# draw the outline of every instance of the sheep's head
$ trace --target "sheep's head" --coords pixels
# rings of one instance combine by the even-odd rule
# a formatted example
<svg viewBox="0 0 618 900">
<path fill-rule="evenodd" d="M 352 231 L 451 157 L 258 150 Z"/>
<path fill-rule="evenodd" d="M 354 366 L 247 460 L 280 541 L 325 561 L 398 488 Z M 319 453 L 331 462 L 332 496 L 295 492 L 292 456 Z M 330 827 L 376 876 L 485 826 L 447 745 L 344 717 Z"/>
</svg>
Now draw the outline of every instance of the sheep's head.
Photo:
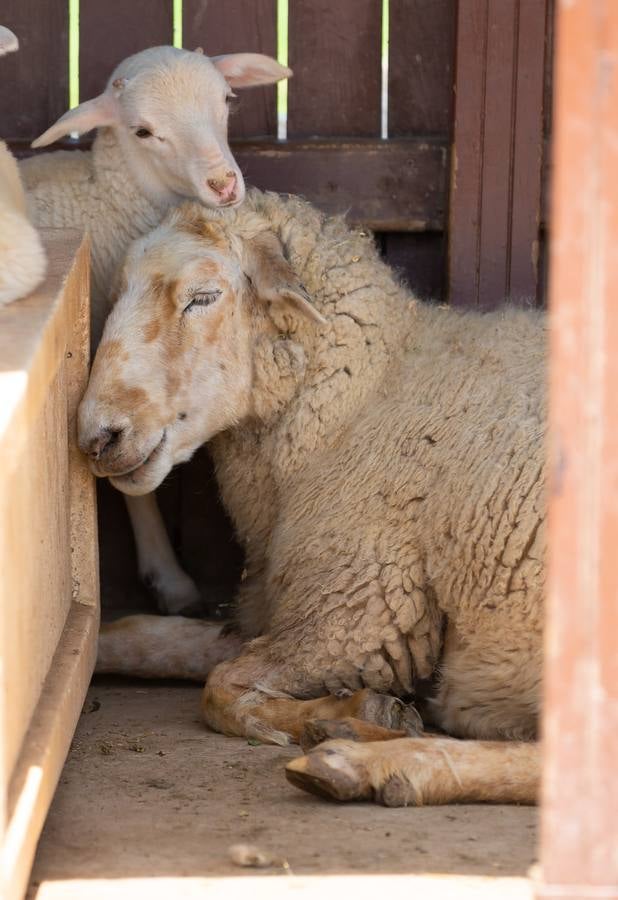
<svg viewBox="0 0 618 900">
<path fill-rule="evenodd" d="M 236 205 L 243 201 L 245 188 L 242 175 L 228 145 L 227 133 L 229 106 L 234 89 L 269 84 L 289 76 L 291 72 L 271 58 L 258 54 L 237 54 L 208 58 L 200 50 L 192 52 L 171 47 L 156 47 L 141 52 L 123 61 L 112 73 L 105 92 L 69 111 L 33 143 L 33 147 L 45 146 L 68 134 L 86 132 L 97 127 L 108 127 L 113 129 L 129 168 L 146 195 L 156 201 L 184 198 L 194 199 L 212 207 Z"/>
<path fill-rule="evenodd" d="M 123 271 L 120 296 L 107 321 L 78 416 L 80 448 L 89 456 L 94 474 L 109 478 L 124 493 L 141 494 L 155 489 L 175 464 L 187 460 L 203 442 L 257 413 L 261 400 L 255 387 L 257 350 L 267 341 L 276 355 L 278 344 L 293 343 L 276 340 L 273 306 L 279 317 L 295 319 L 299 315 L 315 322 L 323 322 L 285 257 L 280 242 L 272 231 L 260 229 L 242 237 L 221 219 L 215 220 L 196 204 L 187 204 L 169 214 L 160 226 L 131 246 Z"/>
</svg>

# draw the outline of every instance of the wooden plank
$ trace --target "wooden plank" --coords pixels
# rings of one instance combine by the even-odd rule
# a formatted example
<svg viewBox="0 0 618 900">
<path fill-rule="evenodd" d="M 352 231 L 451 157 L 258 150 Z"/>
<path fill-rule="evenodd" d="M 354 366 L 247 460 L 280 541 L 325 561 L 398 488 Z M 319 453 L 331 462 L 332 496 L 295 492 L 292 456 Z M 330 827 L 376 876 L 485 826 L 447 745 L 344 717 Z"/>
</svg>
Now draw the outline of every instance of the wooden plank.
<svg viewBox="0 0 618 900">
<path fill-rule="evenodd" d="M 535 302 L 538 282 L 538 235 L 541 207 L 543 86 L 545 54 L 546 0 L 505 0 L 499 4 L 483 0 L 474 0 L 459 6 L 456 80 L 457 84 L 451 183 L 449 266 L 450 295 L 452 303 L 490 308 L 508 299 L 517 303 Z"/>
<path fill-rule="evenodd" d="M 618 660 L 615 643 L 618 626 L 618 566 L 616 556 L 618 537 L 618 397 L 615 390 L 618 382 L 618 259 L 615 248 L 618 238 L 618 77 L 615 64 L 618 53 L 618 6 L 614 0 L 574 1 L 557 4 L 556 106 L 554 128 L 554 175 L 551 248 L 550 485 L 548 617 L 545 644 L 544 767 L 539 898 L 615 900 L 618 895 L 618 777 Z"/>
<path fill-rule="evenodd" d="M 201 46 L 209 56 L 238 52 L 257 52 L 277 57 L 276 0 L 183 0 L 183 43 L 189 50 Z M 276 86 L 267 86 L 246 91 L 238 91 L 239 101 L 230 118 L 229 132 L 232 137 L 277 136 Z"/>
<path fill-rule="evenodd" d="M 96 485 L 85 458 L 77 446 L 77 411 L 87 385 L 90 365 L 90 245 L 87 237 L 81 247 L 82 265 L 76 266 L 71 275 L 67 293 L 68 315 L 67 345 L 65 354 L 67 412 L 69 499 L 70 514 L 71 594 L 73 601 L 99 608 L 99 568 L 97 528 Z"/>
<path fill-rule="evenodd" d="M 477 302 L 479 286 L 479 269 L 482 169 L 482 146 L 487 28 L 487 0 L 470 0 L 463 15 L 461 4 L 458 13 L 455 81 L 456 93 L 453 146 L 451 160 L 451 181 L 449 215 L 449 301 L 456 305 L 473 305 Z"/>
<path fill-rule="evenodd" d="M 381 0 L 293 0 L 289 8 L 289 64 L 294 72 L 288 91 L 288 137 L 325 136 L 376 136 L 380 134 L 381 110 Z"/>
<path fill-rule="evenodd" d="M 517 67 L 514 86 L 516 98 L 514 113 L 509 268 L 506 292 L 516 303 L 536 303 L 539 281 L 539 228 L 540 222 L 544 144 L 543 135 L 543 123 L 547 14 L 541 15 L 539 9 L 545 6 L 544 0 L 520 0 L 517 48 Z"/>
<path fill-rule="evenodd" d="M 445 234 L 434 232 L 423 233 L 387 233 L 383 235 L 384 247 L 384 256 L 387 263 L 399 272 L 401 276 L 416 296 L 431 301 L 441 301 L 444 295 L 445 283 L 446 239 Z"/>
<path fill-rule="evenodd" d="M 0 896 L 5 900 L 21 900 L 25 892 L 39 837 L 70 746 L 95 664 L 99 617 L 98 607 L 75 602 L 71 608 L 32 720 L 32 724 L 26 735 L 18 764 L 11 781 L 9 793 L 9 822 L 0 853 Z"/>
<path fill-rule="evenodd" d="M 235 156 L 250 183 L 260 188 L 301 194 L 328 213 L 347 212 L 349 220 L 381 231 L 409 231 L 440 230 L 444 226 L 446 194 L 446 145 L 442 141 L 410 139 L 386 142 L 378 141 L 289 141 L 283 144 L 237 143 L 233 145 Z"/>
<path fill-rule="evenodd" d="M 116 65 L 128 56 L 148 47 L 172 43 L 172 0 L 159 0 L 155 4 L 149 0 L 104 0 L 80 0 L 80 100 L 88 99 L 100 93 Z"/>
<path fill-rule="evenodd" d="M 553 72 L 555 29 L 555 19 L 556 15 L 555 4 L 555 0 L 546 0 L 547 4 L 544 80 L 543 129 L 543 133 L 546 140 L 550 137 L 552 129 L 553 95 Z"/>
<path fill-rule="evenodd" d="M 76 230 L 49 230 L 42 233 L 49 261 L 46 282 L 31 295 L 0 310 L 0 610 L 0 662 L 3 674 L 0 693 L 0 896 L 21 897 L 38 835 L 68 747 L 94 662 L 98 613 L 98 583 L 93 480 L 82 457 L 68 445 L 75 428 L 76 410 L 88 372 L 89 245 Z"/>
<path fill-rule="evenodd" d="M 402 136 L 414 134 L 432 133 L 446 136 L 450 134 L 452 117 L 455 40 L 455 29 L 457 10 L 456 0 L 398 0 L 390 4 L 389 22 L 388 136 Z"/>
<path fill-rule="evenodd" d="M 488 307 L 500 304 L 508 295 L 510 252 L 510 231 L 513 124 L 513 116 L 516 103 L 515 88 L 518 0 L 504 0 L 497 4 L 489 2 L 486 29 L 485 81 L 482 187 L 480 200 L 479 271 L 479 284 L 478 288 L 479 306 Z"/>
<path fill-rule="evenodd" d="M 441 230 L 445 227 L 447 195 L 447 142 L 441 139 L 424 137 L 390 140 L 344 140 L 232 141 L 231 148 L 249 183 L 263 189 L 300 194 L 329 213 L 348 213 L 351 222 L 364 224 L 378 231 L 408 231 Z M 20 158 L 33 154 L 23 144 L 16 142 L 12 144 L 12 151 Z M 60 141 L 59 149 L 76 149 L 75 144 Z M 88 149 L 91 142 L 85 140 L 79 147 Z"/>
<path fill-rule="evenodd" d="M 41 133 L 68 108 L 68 0 L 46 0 L 43 23 L 39 0 L 3 0 L 0 15 L 0 22 L 18 35 L 21 50 L 0 59 L 0 137 L 7 139 L 24 138 L 31 140 Z"/>
</svg>

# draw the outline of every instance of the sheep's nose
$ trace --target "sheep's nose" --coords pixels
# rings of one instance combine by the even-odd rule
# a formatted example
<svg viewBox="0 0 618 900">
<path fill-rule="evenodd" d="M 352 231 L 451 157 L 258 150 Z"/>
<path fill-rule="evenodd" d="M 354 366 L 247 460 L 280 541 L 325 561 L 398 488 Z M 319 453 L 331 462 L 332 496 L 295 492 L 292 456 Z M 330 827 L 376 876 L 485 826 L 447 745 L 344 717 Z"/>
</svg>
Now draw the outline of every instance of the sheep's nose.
<svg viewBox="0 0 618 900">
<path fill-rule="evenodd" d="M 235 195 L 236 185 L 237 180 L 236 175 L 233 171 L 228 171 L 220 177 L 208 179 L 207 185 L 218 195 L 221 201 L 226 201 L 233 200 Z"/>
<path fill-rule="evenodd" d="M 80 438 L 79 445 L 82 452 L 94 460 L 98 460 L 108 448 L 117 442 L 122 433 L 122 429 L 101 428 L 95 436 Z"/>
</svg>

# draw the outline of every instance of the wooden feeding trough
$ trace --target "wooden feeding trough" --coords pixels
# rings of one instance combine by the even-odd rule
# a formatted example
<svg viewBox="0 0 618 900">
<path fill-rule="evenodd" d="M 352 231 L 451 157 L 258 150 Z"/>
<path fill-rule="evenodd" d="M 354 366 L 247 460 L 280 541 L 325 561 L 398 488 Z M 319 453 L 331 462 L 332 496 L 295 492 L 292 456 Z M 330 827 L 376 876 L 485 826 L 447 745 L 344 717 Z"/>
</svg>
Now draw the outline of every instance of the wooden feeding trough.
<svg viewBox="0 0 618 900">
<path fill-rule="evenodd" d="M 0 701 L 0 895 L 5 898 L 19 897 L 25 885 L 38 837 L 74 732 L 94 664 L 99 613 L 96 511 L 93 481 L 75 444 L 75 412 L 87 379 L 89 348 L 89 247 L 80 232 L 48 232 L 43 236 L 50 263 L 45 283 L 32 295 L 0 310 L 0 658 L 2 662 Z"/>
</svg>

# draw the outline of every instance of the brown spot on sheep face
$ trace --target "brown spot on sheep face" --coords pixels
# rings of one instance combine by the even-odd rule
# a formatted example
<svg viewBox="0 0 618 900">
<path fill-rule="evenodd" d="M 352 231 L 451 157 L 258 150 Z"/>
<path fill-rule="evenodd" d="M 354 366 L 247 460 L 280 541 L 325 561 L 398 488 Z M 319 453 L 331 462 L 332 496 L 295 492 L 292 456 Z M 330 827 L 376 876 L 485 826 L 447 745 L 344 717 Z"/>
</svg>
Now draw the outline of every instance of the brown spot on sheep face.
<svg viewBox="0 0 618 900">
<path fill-rule="evenodd" d="M 128 387 L 123 381 L 116 381 L 112 383 L 110 390 L 110 397 L 116 403 L 121 402 L 125 408 L 135 409 L 148 403 L 148 395 L 144 389 L 139 387 Z"/>
<path fill-rule="evenodd" d="M 151 343 L 156 340 L 160 333 L 160 325 L 159 320 L 155 319 L 146 325 L 144 329 L 144 339 L 146 343 Z"/>
<path fill-rule="evenodd" d="M 154 273 L 150 280 L 150 284 L 151 290 L 154 296 L 158 298 L 164 296 L 166 279 L 163 274 L 159 273 Z"/>
<path fill-rule="evenodd" d="M 159 301 L 163 300 L 166 304 L 161 304 L 158 308 L 160 314 L 166 313 L 168 318 L 170 318 L 177 313 L 176 294 L 178 287 L 178 283 L 177 279 L 167 280 L 163 273 L 155 272 L 150 278 L 150 291 L 154 299 Z"/>
<path fill-rule="evenodd" d="M 212 222 L 201 216 L 193 209 L 186 213 L 178 226 L 178 230 L 207 241 L 211 244 L 222 249 L 227 249 L 228 243 L 222 227 L 216 223 Z"/>
<path fill-rule="evenodd" d="M 178 281 L 174 279 L 166 283 L 165 288 L 165 295 L 168 305 L 168 309 L 171 313 L 175 313 L 177 311 L 176 300 L 176 295 L 178 287 Z"/>
<path fill-rule="evenodd" d="M 221 328 L 227 316 L 229 315 L 228 308 L 231 304 L 227 298 L 230 294 L 227 294 L 225 299 L 218 300 L 209 318 L 208 328 L 205 330 L 203 340 L 205 345 L 213 345 L 217 342 Z M 225 291 L 226 286 L 225 282 L 221 281 Z"/>
<path fill-rule="evenodd" d="M 167 384 L 166 383 L 168 397 L 171 399 L 177 394 L 181 384 L 181 380 L 178 374 L 175 371 L 171 370 L 168 373 L 166 378 Z"/>
<path fill-rule="evenodd" d="M 122 344 L 119 340 L 113 340 L 105 342 L 101 346 L 99 352 L 105 355 L 106 359 L 110 360 L 116 358 L 122 358 L 122 353 L 123 349 Z"/>
</svg>

